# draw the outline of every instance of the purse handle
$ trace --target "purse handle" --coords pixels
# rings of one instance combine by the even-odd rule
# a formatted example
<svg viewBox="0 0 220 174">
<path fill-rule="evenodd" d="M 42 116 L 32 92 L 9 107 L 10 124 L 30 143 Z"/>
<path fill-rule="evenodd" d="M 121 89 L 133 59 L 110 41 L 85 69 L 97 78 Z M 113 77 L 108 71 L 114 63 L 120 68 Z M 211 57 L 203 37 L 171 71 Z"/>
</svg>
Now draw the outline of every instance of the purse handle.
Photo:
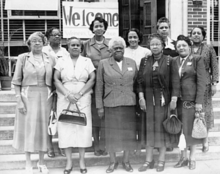
<svg viewBox="0 0 220 174">
<path fill-rule="evenodd" d="M 70 102 L 66 110 L 66 114 L 67 113 L 72 103 Z M 78 105 L 75 103 L 77 110 L 77 112 L 80 112 Z"/>
</svg>

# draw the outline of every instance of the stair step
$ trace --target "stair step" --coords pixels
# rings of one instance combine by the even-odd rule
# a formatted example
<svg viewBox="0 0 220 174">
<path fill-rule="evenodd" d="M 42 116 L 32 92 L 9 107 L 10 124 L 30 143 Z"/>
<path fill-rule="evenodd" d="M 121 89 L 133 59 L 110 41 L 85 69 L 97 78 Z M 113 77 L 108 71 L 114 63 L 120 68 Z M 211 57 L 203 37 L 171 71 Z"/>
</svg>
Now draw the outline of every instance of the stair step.
<svg viewBox="0 0 220 174">
<path fill-rule="evenodd" d="M 11 101 L 16 101 L 15 92 L 16 91 L 13 90 L 9 91 L 0 91 L 0 102 L 1 102 L 8 101 L 6 102 Z"/>
<path fill-rule="evenodd" d="M 12 154 L 16 155 L 18 154 L 22 154 L 25 153 L 21 150 L 16 149 L 12 146 L 13 140 L 3 140 L 1 141 L 0 142 L 0 155 L 8 155 Z M 56 137 L 57 138 L 53 138 L 53 145 L 54 151 L 57 157 L 58 155 L 59 157 L 58 142 L 58 138 Z M 93 147 L 86 148 L 86 152 L 92 152 L 94 151 L 94 147 L 92 146 Z M 74 153 L 78 152 L 78 148 L 73 148 L 73 153 Z"/>
<path fill-rule="evenodd" d="M 15 169 L 24 169 L 25 165 L 25 155 L 23 154 L 18 154 L 14 155 L 0 155 L 0 170 Z M 196 157 L 197 161 L 210 160 L 220 160 L 220 150 L 219 146 L 210 146 L 209 150 L 206 154 L 201 151 L 201 147 L 197 147 Z M 109 156 L 99 156 L 101 157 L 94 156 L 94 152 L 88 152 L 86 153 L 85 154 L 85 160 L 86 164 L 88 167 L 93 166 L 107 166 L 109 163 Z M 66 157 L 58 156 L 54 158 L 48 158 L 45 154 L 45 161 L 48 168 L 57 168 L 61 167 L 64 168 L 66 163 Z M 130 160 L 131 164 L 142 164 L 145 160 L 146 157 L 145 150 L 142 150 L 141 155 L 137 156 L 133 154 L 130 156 Z M 167 152 L 166 155 L 166 161 L 171 162 L 180 160 L 179 159 L 179 154 L 180 152 L 178 148 L 176 148 L 171 152 Z M 72 154 L 73 163 L 74 167 L 78 167 L 79 156 L 78 152 Z M 34 168 L 36 168 L 36 164 L 39 158 L 38 154 L 32 154 L 31 158 L 32 158 Z M 122 159 L 123 153 L 121 152 L 122 153 L 117 153 L 118 159 L 119 157 L 119 163 Z M 158 159 L 158 151 L 154 149 L 154 158 Z"/>
<path fill-rule="evenodd" d="M 16 102 L 1 102 L 0 105 L 0 114 L 14 114 L 15 113 L 15 109 L 17 104 Z"/>
</svg>

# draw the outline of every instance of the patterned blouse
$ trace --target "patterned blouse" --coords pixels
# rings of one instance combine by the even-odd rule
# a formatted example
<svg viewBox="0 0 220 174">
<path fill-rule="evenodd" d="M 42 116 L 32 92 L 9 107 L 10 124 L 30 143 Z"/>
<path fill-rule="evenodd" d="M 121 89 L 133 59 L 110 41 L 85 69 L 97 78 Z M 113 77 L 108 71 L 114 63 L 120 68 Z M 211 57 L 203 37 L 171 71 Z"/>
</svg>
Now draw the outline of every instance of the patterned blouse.
<svg viewBox="0 0 220 174">
<path fill-rule="evenodd" d="M 207 45 L 206 43 L 202 43 L 198 50 L 195 52 L 192 53 L 194 54 L 201 55 L 204 61 L 205 65 L 207 81 L 207 84 L 210 84 L 215 82 L 218 83 L 219 81 L 219 68 L 218 59 L 216 53 L 214 49 L 211 45 Z M 193 48 L 192 46 L 192 50 L 193 52 Z"/>
</svg>

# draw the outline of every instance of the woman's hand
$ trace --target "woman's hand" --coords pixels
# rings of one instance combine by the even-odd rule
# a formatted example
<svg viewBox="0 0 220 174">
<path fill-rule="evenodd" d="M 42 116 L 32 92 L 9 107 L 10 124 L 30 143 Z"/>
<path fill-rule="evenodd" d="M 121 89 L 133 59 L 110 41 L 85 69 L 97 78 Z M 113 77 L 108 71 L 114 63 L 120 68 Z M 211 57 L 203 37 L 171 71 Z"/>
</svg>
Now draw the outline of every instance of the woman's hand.
<svg viewBox="0 0 220 174">
<path fill-rule="evenodd" d="M 177 103 L 176 105 L 177 102 L 177 97 L 173 96 L 171 99 L 170 105 L 170 109 L 173 110 L 177 109 L 176 108 Z"/>
<path fill-rule="evenodd" d="M 170 103 L 170 108 L 171 110 L 175 110 L 176 108 L 176 101 L 173 101 L 173 99 Z"/>
<path fill-rule="evenodd" d="M 27 111 L 20 95 L 17 99 L 17 103 L 18 101 L 17 106 L 17 107 L 20 113 L 26 115 Z"/>
<path fill-rule="evenodd" d="M 67 100 L 68 99 L 70 103 L 74 104 L 78 102 L 78 100 L 75 96 L 74 94 L 70 94 L 67 96 Z"/>
<path fill-rule="evenodd" d="M 146 112 L 146 102 L 144 98 L 143 97 L 139 99 L 139 101 L 140 109 Z"/>
<path fill-rule="evenodd" d="M 98 115 L 100 118 L 101 120 L 104 116 L 104 108 L 99 108 L 97 109 Z"/>
<path fill-rule="evenodd" d="M 213 97 L 214 95 L 217 91 L 217 89 L 216 85 L 212 85 L 211 87 L 212 95 Z"/>
<path fill-rule="evenodd" d="M 195 104 L 195 110 L 199 112 L 202 111 L 202 104 Z"/>
</svg>

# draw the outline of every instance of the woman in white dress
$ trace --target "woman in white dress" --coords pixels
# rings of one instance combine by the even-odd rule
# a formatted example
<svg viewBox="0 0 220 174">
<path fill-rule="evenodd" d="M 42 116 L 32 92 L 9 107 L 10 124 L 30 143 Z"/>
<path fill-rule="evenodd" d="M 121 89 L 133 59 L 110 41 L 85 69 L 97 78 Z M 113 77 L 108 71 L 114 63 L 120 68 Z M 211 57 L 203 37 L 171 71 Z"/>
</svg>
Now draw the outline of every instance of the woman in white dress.
<svg viewBox="0 0 220 174">
<path fill-rule="evenodd" d="M 66 109 L 70 102 L 72 104 L 70 109 L 75 109 L 76 102 L 81 112 L 85 113 L 87 118 L 87 125 L 83 126 L 66 123 L 58 122 L 59 146 L 60 148 L 64 148 L 67 159 L 66 167 L 63 174 L 69 174 L 72 169 L 72 147 L 79 147 L 79 155 L 80 173 L 87 173 L 87 171 L 84 160 L 85 148 L 92 146 L 92 133 L 91 110 L 91 98 L 92 88 L 94 84 L 95 80 L 95 75 L 94 71 L 95 69 L 90 59 L 80 55 L 81 49 L 81 40 L 75 37 L 71 37 L 67 42 L 69 54 L 69 56 L 58 60 L 55 69 L 54 79 L 57 92 L 58 96 L 57 107 L 57 114 L 59 115 L 63 109 Z"/>
</svg>

